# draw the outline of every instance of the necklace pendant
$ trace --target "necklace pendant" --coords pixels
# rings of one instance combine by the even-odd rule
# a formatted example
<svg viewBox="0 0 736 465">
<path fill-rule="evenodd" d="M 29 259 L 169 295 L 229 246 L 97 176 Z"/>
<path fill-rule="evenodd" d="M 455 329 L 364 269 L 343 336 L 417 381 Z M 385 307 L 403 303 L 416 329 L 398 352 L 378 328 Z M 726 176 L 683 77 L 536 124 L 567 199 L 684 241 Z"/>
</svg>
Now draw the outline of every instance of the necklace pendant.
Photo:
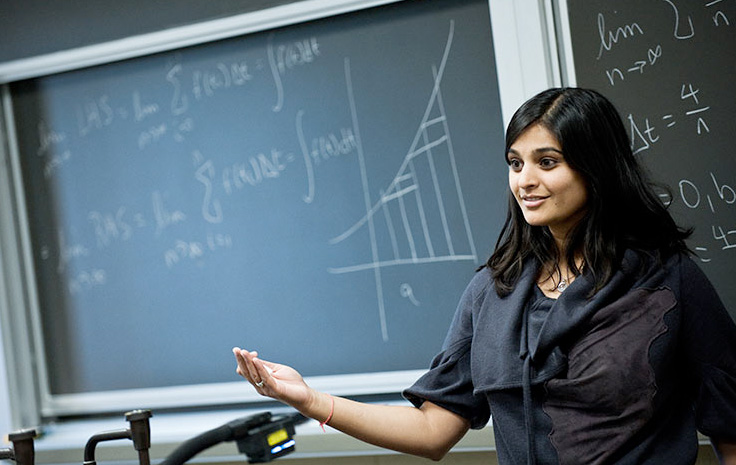
<svg viewBox="0 0 736 465">
<path fill-rule="evenodd" d="M 558 285 L 557 284 L 556 290 L 561 293 L 562 292 L 568 287 L 568 283 L 567 282 L 565 279 L 561 279 L 561 280 Z"/>
</svg>

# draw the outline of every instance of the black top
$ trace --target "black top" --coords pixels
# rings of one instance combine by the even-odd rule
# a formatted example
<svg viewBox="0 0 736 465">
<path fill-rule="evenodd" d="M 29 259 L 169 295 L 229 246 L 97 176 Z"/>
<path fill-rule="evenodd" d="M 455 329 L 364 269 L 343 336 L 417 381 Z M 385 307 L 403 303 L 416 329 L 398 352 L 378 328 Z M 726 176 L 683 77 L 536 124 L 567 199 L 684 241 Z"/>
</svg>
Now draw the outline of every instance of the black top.
<svg viewBox="0 0 736 465">
<path fill-rule="evenodd" d="M 503 299 L 495 293 L 489 270 L 479 272 L 466 289 L 442 350 L 426 375 L 404 393 L 417 406 L 427 399 L 470 420 L 472 428 L 482 428 L 492 416 L 499 462 L 513 464 L 619 463 L 694 464 L 697 453 L 697 430 L 712 437 L 736 442 L 736 328 L 710 283 L 695 263 L 685 256 L 674 256 L 663 265 L 629 251 L 618 274 L 592 298 L 587 297 L 593 283 L 585 274 L 574 281 L 557 300 L 545 298 L 536 285 L 537 265 L 529 262 L 514 292 Z"/>
</svg>

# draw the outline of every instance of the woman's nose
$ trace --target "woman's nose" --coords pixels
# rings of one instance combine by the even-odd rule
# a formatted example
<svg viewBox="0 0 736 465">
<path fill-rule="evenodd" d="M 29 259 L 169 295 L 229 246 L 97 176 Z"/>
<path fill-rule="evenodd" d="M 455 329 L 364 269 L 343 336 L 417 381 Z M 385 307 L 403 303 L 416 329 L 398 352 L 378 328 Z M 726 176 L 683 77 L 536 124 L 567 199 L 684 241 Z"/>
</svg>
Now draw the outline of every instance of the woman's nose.
<svg viewBox="0 0 736 465">
<path fill-rule="evenodd" d="M 536 186 L 538 183 L 538 179 L 533 167 L 524 166 L 518 173 L 518 183 L 519 187 L 524 188 L 528 188 Z"/>
</svg>

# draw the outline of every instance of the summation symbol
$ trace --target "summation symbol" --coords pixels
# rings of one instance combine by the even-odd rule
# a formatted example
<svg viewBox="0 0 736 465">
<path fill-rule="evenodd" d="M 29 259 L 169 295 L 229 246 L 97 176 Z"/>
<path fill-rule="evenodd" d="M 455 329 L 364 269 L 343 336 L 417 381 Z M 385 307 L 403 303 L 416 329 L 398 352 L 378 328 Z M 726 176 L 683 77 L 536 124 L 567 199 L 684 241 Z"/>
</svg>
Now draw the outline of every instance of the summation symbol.
<svg viewBox="0 0 736 465">
<path fill-rule="evenodd" d="M 358 232 L 367 230 L 370 242 L 371 259 L 367 262 L 328 269 L 332 273 L 350 273 L 372 270 L 375 278 L 382 337 L 385 342 L 389 340 L 381 270 L 388 267 L 467 260 L 475 261 L 477 256 L 462 191 L 440 86 L 454 35 L 454 22 L 451 22 L 443 56 L 438 69 L 433 67 L 434 85 L 419 127 L 391 182 L 381 190 L 377 201 L 371 198 L 352 85 L 349 59 L 345 59 L 345 72 L 354 130 L 356 135 L 365 209 L 365 215 L 360 218 L 347 230 L 330 240 L 330 244 L 337 244 L 356 236 Z M 452 220 L 447 212 L 459 212 L 461 219 Z M 389 239 L 380 242 L 378 236 Z M 462 221 L 461 228 L 454 224 Z M 403 285 L 402 292 L 406 291 L 407 285 Z"/>
</svg>

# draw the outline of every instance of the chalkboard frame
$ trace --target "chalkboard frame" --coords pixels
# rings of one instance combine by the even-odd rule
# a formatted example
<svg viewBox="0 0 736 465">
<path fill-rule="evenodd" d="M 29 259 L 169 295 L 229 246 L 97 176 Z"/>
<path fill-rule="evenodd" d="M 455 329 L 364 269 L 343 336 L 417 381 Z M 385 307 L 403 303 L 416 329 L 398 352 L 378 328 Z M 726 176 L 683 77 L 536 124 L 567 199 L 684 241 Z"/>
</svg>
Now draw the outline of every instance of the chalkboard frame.
<svg viewBox="0 0 736 465">
<path fill-rule="evenodd" d="M 80 68 L 147 54 L 259 31 L 395 2 L 393 1 L 365 1 L 333 2 L 308 1 L 285 7 L 278 7 L 269 12 L 249 13 L 241 17 L 204 23 L 174 31 L 126 40 L 124 44 L 102 44 L 64 54 L 57 62 L 34 59 L 6 67 L 0 66 L 0 80 L 5 83 L 30 77 L 43 76 L 61 71 Z M 171 408 L 210 404 L 202 398 L 212 399 L 211 404 L 254 402 L 263 400 L 255 394 L 243 389 L 242 383 L 230 383 L 202 386 L 184 386 L 108 393 L 63 395 L 50 395 L 41 357 L 36 375 L 40 381 L 41 415 L 45 417 L 85 414 L 113 410 L 117 411 L 145 405 Z M 398 392 L 412 382 L 422 371 L 414 371 L 318 378 L 309 380 L 314 387 L 343 395 L 363 395 Z M 520 85 L 521 57 L 516 55 L 504 80 L 499 75 L 504 119 L 508 120 L 511 108 L 515 108 L 524 97 L 551 84 L 547 68 L 539 81 L 531 84 L 535 88 L 527 89 Z M 28 247 L 27 219 L 20 208 L 18 214 L 23 240 L 29 298 L 31 307 L 32 331 L 39 335 L 39 324 L 33 297 L 34 285 L 31 272 L 27 268 L 31 262 Z M 12 176 L 16 181 L 15 195 L 22 204 L 21 189 L 17 187 L 19 177 L 17 163 L 18 153 L 12 142 L 13 122 L 8 111 L 10 96 L 6 85 L 3 92 L 9 138 L 11 161 L 15 158 Z M 506 28 L 513 28 L 512 39 L 518 34 L 516 28 L 522 29 L 526 27 L 499 18 L 509 14 L 505 11 L 498 15 L 492 12 L 494 40 L 502 43 L 503 29 L 497 25 L 504 23 Z M 41 340 L 32 338 L 36 354 L 44 354 Z M 544 43 L 537 48 L 535 62 L 547 47 Z M 236 23 L 247 24 L 243 27 L 230 27 Z M 113 50 L 126 50 L 122 52 L 109 53 Z M 142 41 L 150 45 L 141 47 Z M 546 56 L 541 61 L 546 66 Z"/>
<path fill-rule="evenodd" d="M 402 0 L 306 0 L 227 17 L 125 38 L 103 43 L 87 45 L 79 48 L 24 58 L 0 64 L 0 84 L 114 62 L 192 46 L 290 25 L 398 2 Z"/>
</svg>

